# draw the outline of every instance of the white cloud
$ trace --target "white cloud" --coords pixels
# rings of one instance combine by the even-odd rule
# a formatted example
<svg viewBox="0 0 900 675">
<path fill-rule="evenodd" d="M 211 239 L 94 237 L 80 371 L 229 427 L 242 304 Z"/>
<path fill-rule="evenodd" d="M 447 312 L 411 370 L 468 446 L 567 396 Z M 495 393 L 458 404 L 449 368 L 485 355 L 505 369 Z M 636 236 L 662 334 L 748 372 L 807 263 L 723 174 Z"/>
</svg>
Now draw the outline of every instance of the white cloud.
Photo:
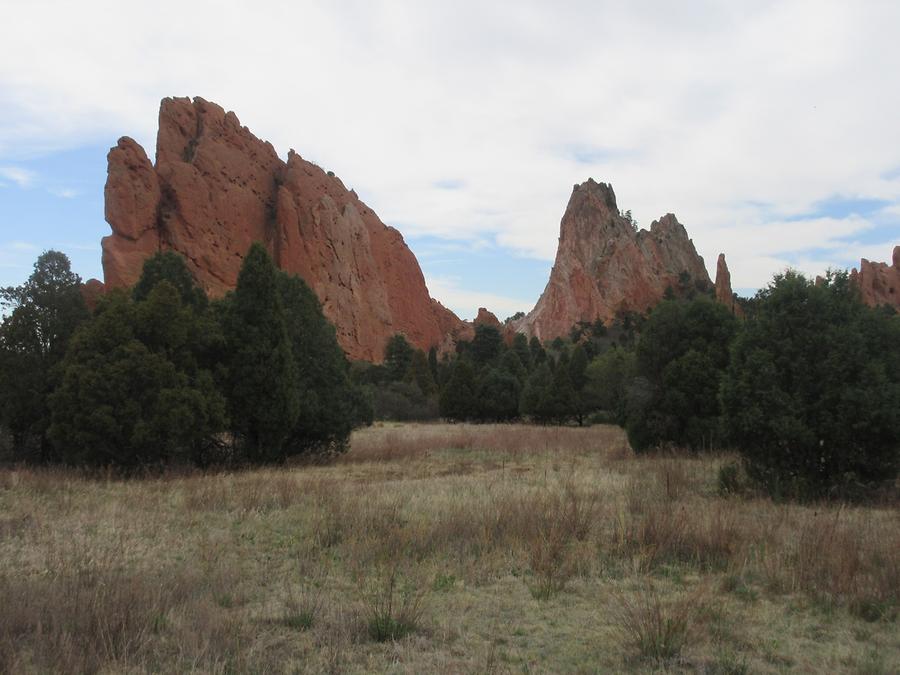
<svg viewBox="0 0 900 675">
<path fill-rule="evenodd" d="M 409 235 L 433 235 L 466 242 L 491 241 L 520 254 L 553 259 L 560 220 L 572 186 L 589 176 L 614 183 L 620 203 L 645 226 L 669 210 L 680 216 L 712 271 L 718 251 L 726 251 L 734 278 L 749 286 L 763 285 L 779 265 L 825 262 L 810 251 L 829 250 L 829 259 L 849 264 L 847 246 L 873 229 L 866 217 L 805 217 L 817 202 L 835 195 L 882 199 L 900 205 L 900 182 L 893 173 L 900 165 L 900 91 L 891 78 L 900 66 L 900 3 L 796 0 L 726 3 L 712 2 L 517 2 L 514 9 L 500 3 L 304 2 L 259 2 L 254 8 L 210 2 L 115 3 L 97 0 L 63 4 L 31 0 L 7 6 L 0 36 L 0 155 L 72 146 L 96 139 L 112 145 L 120 134 L 132 135 L 152 153 L 159 97 L 198 94 L 236 111 L 244 123 L 284 154 L 290 146 L 344 178 L 387 221 Z"/>
<path fill-rule="evenodd" d="M 36 176 L 35 172 L 20 167 L 10 166 L 0 166 L 0 176 L 11 181 L 21 188 L 26 188 L 31 186 Z"/>
<path fill-rule="evenodd" d="M 51 188 L 47 190 L 51 194 L 60 198 L 67 199 L 72 199 L 78 196 L 80 194 L 77 190 L 70 188 Z"/>
</svg>

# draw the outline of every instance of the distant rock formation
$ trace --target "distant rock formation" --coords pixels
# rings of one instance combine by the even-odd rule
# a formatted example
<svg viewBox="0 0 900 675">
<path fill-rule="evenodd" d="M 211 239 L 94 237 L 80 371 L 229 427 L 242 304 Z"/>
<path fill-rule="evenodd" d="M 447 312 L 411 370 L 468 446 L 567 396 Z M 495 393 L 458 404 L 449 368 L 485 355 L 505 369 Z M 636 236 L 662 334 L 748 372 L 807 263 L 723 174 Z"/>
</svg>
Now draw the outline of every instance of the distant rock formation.
<svg viewBox="0 0 900 675">
<path fill-rule="evenodd" d="M 415 347 L 448 346 L 457 333 L 466 334 L 472 329 L 430 297 L 419 264 L 398 231 L 383 224 L 374 212 L 337 178 L 291 150 L 286 163 L 279 158 L 271 144 L 260 140 L 240 124 L 236 115 L 200 98 L 163 98 L 160 107 L 155 166 L 141 147 L 130 138 L 122 138 L 109 153 L 105 214 L 113 233 L 102 240 L 105 284 L 112 287 L 131 286 L 139 277 L 144 259 L 160 250 L 174 250 L 184 255 L 199 284 L 214 298 L 234 287 L 243 258 L 253 241 L 265 243 L 279 267 L 304 278 L 320 298 L 325 315 L 334 323 L 340 344 L 351 358 L 380 361 L 387 338 L 401 332 Z"/>
<path fill-rule="evenodd" d="M 637 231 L 631 221 L 620 214 L 612 186 L 590 180 L 575 186 L 561 223 L 558 250 L 549 281 L 535 308 L 525 317 L 515 322 L 515 328 L 544 340 L 566 335 L 576 322 L 612 321 L 618 313 L 628 311 L 645 312 L 664 298 L 667 287 L 677 291 L 686 283 L 709 288 L 711 284 L 703 259 L 697 252 L 685 229 L 671 213 L 650 224 L 650 230 Z"/>
<path fill-rule="evenodd" d="M 893 248 L 892 264 L 873 262 L 866 259 L 861 260 L 859 270 L 853 269 L 851 273 L 851 279 L 857 284 L 863 301 L 870 306 L 888 305 L 900 311 L 900 245 Z"/>
<path fill-rule="evenodd" d="M 501 327 L 501 323 L 498 318 L 494 314 L 483 307 L 479 307 L 476 317 L 473 322 L 474 326 L 483 325 L 488 325 L 500 329 Z"/>
<path fill-rule="evenodd" d="M 717 260 L 717 266 L 715 284 L 715 294 L 717 300 L 731 310 L 734 315 L 739 317 L 743 316 L 743 310 L 739 304 L 735 301 L 735 297 L 731 285 L 731 276 L 726 261 L 724 253 L 720 253 Z"/>
</svg>

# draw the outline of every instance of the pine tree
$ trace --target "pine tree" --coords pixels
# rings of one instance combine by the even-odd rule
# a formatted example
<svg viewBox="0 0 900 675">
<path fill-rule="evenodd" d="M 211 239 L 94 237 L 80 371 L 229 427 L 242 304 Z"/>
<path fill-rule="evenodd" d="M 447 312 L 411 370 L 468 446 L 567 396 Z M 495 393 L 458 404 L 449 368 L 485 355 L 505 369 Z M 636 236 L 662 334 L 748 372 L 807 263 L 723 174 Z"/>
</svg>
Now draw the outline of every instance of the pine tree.
<svg viewBox="0 0 900 675">
<path fill-rule="evenodd" d="M 576 420 L 580 427 L 583 423 L 584 417 L 589 409 L 589 400 L 584 393 L 584 388 L 587 381 L 586 372 L 588 364 L 587 354 L 583 346 L 579 344 L 574 347 L 568 366 L 569 376 L 573 388 L 572 409 L 571 414 Z"/>
<path fill-rule="evenodd" d="M 232 433 L 251 461 L 272 461 L 284 458 L 283 447 L 298 418 L 300 405 L 297 372 L 282 301 L 278 271 L 264 247 L 257 243 L 251 246 L 243 263 L 235 289 L 227 304 L 224 328 L 228 356 L 227 393 Z"/>
<path fill-rule="evenodd" d="M 334 327 L 325 318 L 316 295 L 300 277 L 277 271 L 278 291 L 284 315 L 295 372 L 294 390 L 299 399 L 297 419 L 289 430 L 283 452 L 285 456 L 316 452 L 343 451 L 352 428 L 358 423 L 365 423 L 370 416 L 366 398 L 350 383 L 346 358 L 337 341 Z"/>
<path fill-rule="evenodd" d="M 518 416 L 519 399 L 521 387 L 518 379 L 510 373 L 499 369 L 489 368 L 482 376 L 478 385 L 477 404 L 477 418 L 486 421 L 505 421 L 513 419 Z M 508 352 L 514 356 L 513 352 Z"/>
<path fill-rule="evenodd" d="M 477 365 L 482 365 L 490 363 L 496 360 L 499 356 L 503 347 L 502 338 L 499 331 L 496 327 L 483 324 L 475 325 L 475 334 L 471 344 L 471 354 Z"/>
<path fill-rule="evenodd" d="M 545 389 L 544 396 L 540 401 L 538 407 L 538 416 L 544 420 L 562 424 L 574 416 L 575 404 L 575 393 L 567 364 L 563 363 L 558 363 L 556 368 L 553 372 L 549 387 Z"/>
<path fill-rule="evenodd" d="M 0 306 L 9 312 L 0 325 L 0 425 L 9 431 L 13 439 L 15 457 L 20 460 L 40 459 L 46 461 L 52 459 L 52 447 L 47 433 L 51 420 L 47 399 L 58 383 L 58 366 L 65 354 L 69 342 L 77 327 L 89 317 L 81 292 L 80 278 L 71 271 L 69 259 L 61 252 L 47 251 L 38 257 L 32 274 L 22 286 L 0 289 Z"/>
<path fill-rule="evenodd" d="M 635 375 L 635 352 L 616 347 L 608 350 L 590 362 L 586 371 L 586 383 L 582 392 L 586 399 L 586 406 L 591 409 L 598 409 L 608 412 L 615 423 L 624 426 L 626 419 L 627 387 Z"/>
<path fill-rule="evenodd" d="M 522 333 L 516 333 L 513 339 L 511 350 L 516 353 L 522 366 L 529 372 L 531 368 L 531 353 L 528 344 L 528 338 Z"/>
<path fill-rule="evenodd" d="M 409 343 L 404 335 L 398 333 L 394 335 L 389 339 L 385 348 L 384 363 L 387 370 L 389 380 L 397 382 L 405 379 L 408 373 L 413 357 L 414 349 Z"/>
<path fill-rule="evenodd" d="M 527 372 L 520 359 L 516 351 L 510 350 L 503 354 L 500 363 L 500 369 L 514 376 L 521 385 L 527 377 Z"/>
<path fill-rule="evenodd" d="M 633 449 L 640 451 L 666 443 L 698 450 L 713 447 L 721 443 L 721 412 L 716 395 L 729 359 L 729 348 L 738 328 L 737 321 L 727 308 L 704 296 L 698 296 L 692 300 L 664 301 L 655 307 L 643 327 L 636 351 L 637 375 L 645 379 L 646 385 L 639 388 L 640 396 L 628 404 L 629 413 L 626 427 Z"/>
<path fill-rule="evenodd" d="M 536 421 L 544 421 L 542 403 L 546 398 L 546 393 L 550 385 L 553 374 L 548 364 L 545 360 L 530 374 L 521 394 L 520 403 L 520 414 L 532 417 Z"/>
<path fill-rule="evenodd" d="M 744 456 L 750 475 L 775 496 L 808 498 L 864 496 L 866 490 L 881 485 L 892 485 L 900 470 L 900 317 L 864 305 L 846 273 L 830 273 L 822 284 L 815 283 L 794 271 L 779 275 L 756 296 L 755 309 L 735 341 L 720 394 L 731 441 Z"/>
<path fill-rule="evenodd" d="M 477 412 L 476 405 L 477 390 L 474 369 L 466 359 L 460 359 L 452 366 L 448 381 L 440 396 L 439 403 L 441 416 L 447 419 L 460 421 L 473 418 Z"/>
<path fill-rule="evenodd" d="M 50 398 L 52 422 L 49 432 L 61 459 L 67 463 L 135 467 L 161 463 L 192 462 L 203 463 L 205 452 L 215 444 L 213 437 L 225 427 L 225 401 L 216 388 L 210 371 L 200 368 L 191 353 L 199 329 L 195 309 L 182 303 L 179 291 L 167 281 L 161 281 L 137 304 L 121 292 L 113 292 L 102 300 L 94 316 L 77 330 L 61 366 L 62 380 Z"/>
<path fill-rule="evenodd" d="M 547 354 L 539 339 L 535 336 L 532 336 L 529 342 L 530 359 L 532 364 L 532 369 L 537 367 L 546 361 Z"/>
<path fill-rule="evenodd" d="M 429 366 L 428 359 L 422 350 L 414 350 L 410 363 L 406 379 L 417 386 L 424 396 L 432 396 L 437 390 L 436 384 L 431 374 L 431 370 Z"/>
<path fill-rule="evenodd" d="M 207 296 L 197 284 L 185 261 L 184 257 L 173 251 L 157 253 L 144 261 L 141 277 L 132 289 L 132 295 L 135 301 L 144 300 L 159 282 L 165 280 L 172 284 L 179 292 L 183 303 L 203 310 L 208 304 Z"/>
<path fill-rule="evenodd" d="M 440 386 L 439 368 L 437 352 L 437 348 L 433 346 L 428 350 L 428 364 L 431 374 L 433 382 L 438 386 Z"/>
</svg>

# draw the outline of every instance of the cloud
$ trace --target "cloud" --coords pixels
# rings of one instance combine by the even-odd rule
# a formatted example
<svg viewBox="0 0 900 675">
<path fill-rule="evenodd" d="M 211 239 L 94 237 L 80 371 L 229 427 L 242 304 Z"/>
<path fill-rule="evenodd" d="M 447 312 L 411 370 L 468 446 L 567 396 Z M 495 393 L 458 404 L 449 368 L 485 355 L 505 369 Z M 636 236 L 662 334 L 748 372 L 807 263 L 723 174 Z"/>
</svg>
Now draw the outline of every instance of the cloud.
<svg viewBox="0 0 900 675">
<path fill-rule="evenodd" d="M 744 3 L 637 1 L 551 3 L 521 0 L 513 11 L 496 3 L 291 2 L 260 2 L 254 11 L 213 12 L 209 2 L 108 3 L 97 0 L 52 5 L 35 0 L 8 8 L 0 29 L 0 156 L 14 156 L 132 135 L 152 153 L 159 98 L 169 95 L 201 95 L 237 112 L 244 123 L 284 154 L 290 146 L 349 181 L 385 221 L 410 234 L 468 242 L 487 239 L 516 254 L 553 260 L 560 220 L 573 185 L 591 176 L 614 184 L 619 201 L 643 226 L 671 210 L 684 222 L 712 272 L 718 252 L 726 251 L 733 276 L 747 286 L 763 286 L 780 264 L 852 263 L 852 243 L 872 244 L 874 213 L 900 213 L 900 126 L 896 122 L 900 93 L 885 77 L 900 68 L 900 3 L 793 0 Z"/>
<path fill-rule="evenodd" d="M 72 199 L 76 197 L 80 194 L 77 190 L 70 188 L 52 188 L 47 190 L 49 193 L 60 198 L 67 199 Z"/>
<path fill-rule="evenodd" d="M 35 172 L 20 167 L 12 166 L 0 166 L 0 176 L 11 181 L 21 188 L 27 188 L 31 186 L 36 176 Z"/>
<path fill-rule="evenodd" d="M 473 319 L 477 314 L 478 308 L 485 307 L 497 315 L 500 320 L 519 311 L 530 311 L 533 301 L 529 299 L 518 299 L 496 294 L 468 289 L 462 287 L 460 278 L 447 276 L 441 277 L 427 276 L 426 283 L 431 295 L 439 299 L 446 306 L 462 318 Z"/>
</svg>

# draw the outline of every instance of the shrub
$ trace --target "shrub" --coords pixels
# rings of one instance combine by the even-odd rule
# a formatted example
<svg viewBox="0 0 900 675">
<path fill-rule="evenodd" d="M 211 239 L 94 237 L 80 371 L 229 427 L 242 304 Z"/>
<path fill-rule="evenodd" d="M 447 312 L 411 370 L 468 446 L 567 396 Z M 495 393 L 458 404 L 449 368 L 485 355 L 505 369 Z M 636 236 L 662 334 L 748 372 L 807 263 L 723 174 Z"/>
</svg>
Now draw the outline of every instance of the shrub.
<svg viewBox="0 0 900 675">
<path fill-rule="evenodd" d="M 421 421 L 438 419 L 439 413 L 436 397 L 426 397 L 417 385 L 401 381 L 387 383 L 377 388 L 373 388 L 372 395 L 374 418 L 381 420 L 404 421 Z"/>
<path fill-rule="evenodd" d="M 367 598 L 367 626 L 369 635 L 374 641 L 382 642 L 399 640 L 414 632 L 419 628 L 424 610 L 423 600 L 427 592 L 426 588 L 417 586 L 412 580 L 401 578 L 398 564 L 391 566 L 379 584 L 371 590 Z"/>
<path fill-rule="evenodd" d="M 691 638 L 691 631 L 694 623 L 703 606 L 701 599 L 696 594 L 683 596 L 674 601 L 664 603 L 655 588 L 648 582 L 647 586 L 638 593 L 635 599 L 619 596 L 618 618 L 620 626 L 625 636 L 642 658 L 658 661 L 666 661 L 678 657 Z"/>
</svg>

